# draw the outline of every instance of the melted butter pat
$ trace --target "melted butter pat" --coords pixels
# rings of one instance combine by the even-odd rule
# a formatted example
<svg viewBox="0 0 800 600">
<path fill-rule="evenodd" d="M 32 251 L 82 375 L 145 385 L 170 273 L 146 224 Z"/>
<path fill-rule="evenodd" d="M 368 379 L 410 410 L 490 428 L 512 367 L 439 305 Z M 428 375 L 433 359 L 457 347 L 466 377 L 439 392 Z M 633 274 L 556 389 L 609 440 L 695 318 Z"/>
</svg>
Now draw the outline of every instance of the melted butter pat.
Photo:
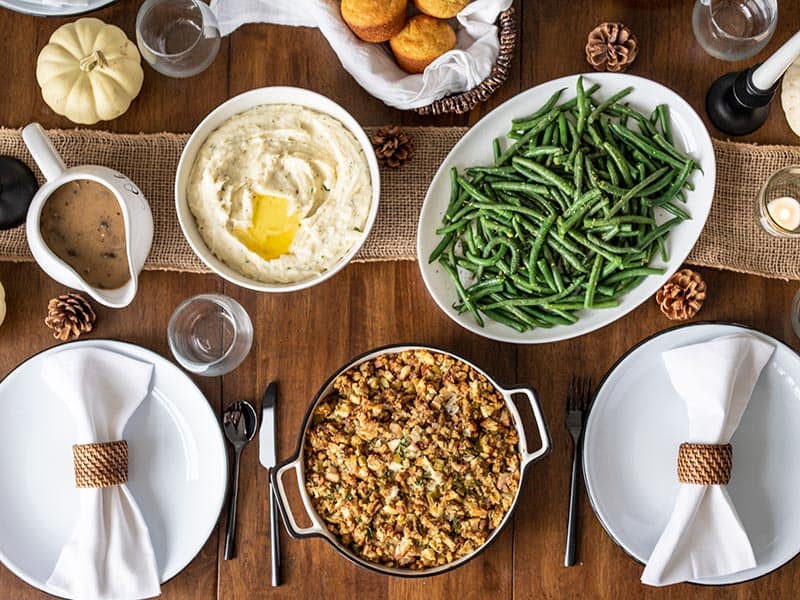
<svg viewBox="0 0 800 600">
<path fill-rule="evenodd" d="M 289 203 L 287 199 L 268 195 L 256 195 L 254 199 L 253 218 L 251 226 L 244 230 L 234 231 L 236 238 L 249 249 L 266 260 L 272 260 L 288 252 L 300 224 L 300 217 L 298 213 L 289 214 Z"/>
</svg>

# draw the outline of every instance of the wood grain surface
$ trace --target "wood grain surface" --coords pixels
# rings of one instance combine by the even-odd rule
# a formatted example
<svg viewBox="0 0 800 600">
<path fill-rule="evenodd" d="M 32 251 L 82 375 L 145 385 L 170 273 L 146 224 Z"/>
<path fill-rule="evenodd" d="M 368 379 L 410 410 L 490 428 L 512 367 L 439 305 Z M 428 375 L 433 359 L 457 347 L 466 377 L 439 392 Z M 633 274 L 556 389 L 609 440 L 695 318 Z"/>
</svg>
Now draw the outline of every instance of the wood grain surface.
<svg viewBox="0 0 800 600">
<path fill-rule="evenodd" d="M 163 586 L 163 598 L 193 600 L 271 598 L 459 599 L 622 598 L 685 599 L 691 598 L 796 599 L 800 585 L 800 562 L 794 561 L 773 574 L 739 586 L 715 588 L 683 584 L 659 590 L 640 585 L 641 567 L 612 542 L 594 517 L 582 492 L 580 506 L 579 566 L 562 567 L 571 444 L 563 425 L 567 384 L 572 374 L 588 375 L 598 381 L 618 357 L 642 338 L 671 326 L 651 300 L 616 323 L 579 339 L 537 346 L 517 346 L 488 341 L 459 328 L 441 313 L 427 294 L 414 262 L 353 264 L 331 279 L 309 290 L 285 295 L 259 294 L 235 287 L 214 276 L 144 272 L 136 301 L 125 310 L 98 309 L 98 324 L 91 336 L 135 342 L 169 357 L 165 330 L 171 312 L 183 299 L 200 292 L 219 291 L 238 299 L 254 318 L 254 348 L 242 366 L 222 379 L 195 378 L 216 411 L 238 398 L 257 402 L 268 379 L 280 380 L 278 457 L 294 452 L 298 429 L 310 399 L 329 374 L 354 355 L 377 345 L 411 341 L 446 347 L 476 362 L 502 383 L 531 383 L 539 392 L 553 438 L 553 452 L 529 472 L 513 523 L 485 553 L 455 572 L 419 581 L 379 576 L 349 563 L 322 540 L 293 541 L 282 531 L 284 586 L 270 588 L 267 473 L 259 466 L 256 443 L 245 449 L 242 465 L 237 559 L 222 560 L 223 537 L 218 528 L 190 567 Z M 223 41 L 219 57 L 207 72 L 188 80 L 169 79 L 146 67 L 144 89 L 125 116 L 97 127 L 123 132 L 191 131 L 214 106 L 241 91 L 265 85 L 299 85 L 322 93 L 345 106 L 363 125 L 398 124 L 446 125 L 475 123 L 485 113 L 522 90 L 552 78 L 587 70 L 583 52 L 587 33 L 600 21 L 619 20 L 629 25 L 639 38 L 640 54 L 630 73 L 658 80 L 679 92 L 704 117 L 704 93 L 717 76 L 764 58 L 800 26 L 800 3 L 782 1 L 777 32 L 767 50 L 747 63 L 725 63 L 707 56 L 693 39 L 691 24 L 692 0 L 530 0 L 516 3 L 521 18 L 519 43 L 510 79 L 490 101 L 466 116 L 423 117 L 389 108 L 363 91 L 341 67 L 319 31 L 256 24 L 245 26 Z M 4 65 L 0 125 L 18 127 L 35 120 L 47 127 L 72 127 L 43 103 L 34 77 L 36 55 L 53 31 L 68 19 L 35 18 L 0 10 L 0 63 Z M 790 303 L 797 284 L 704 269 L 710 295 L 700 315 L 705 320 L 733 321 L 756 327 L 798 348 L 789 320 Z M 65 290 L 32 264 L 0 263 L 0 279 L 7 290 L 8 314 L 0 330 L 0 376 L 29 356 L 56 343 L 43 324 L 48 299 Z M 796 143 L 777 105 L 766 126 L 745 140 L 764 143 Z M 139 1 L 123 0 L 93 15 L 122 27 L 132 38 Z M 0 598 L 25 600 L 46 597 L 0 566 Z"/>
</svg>

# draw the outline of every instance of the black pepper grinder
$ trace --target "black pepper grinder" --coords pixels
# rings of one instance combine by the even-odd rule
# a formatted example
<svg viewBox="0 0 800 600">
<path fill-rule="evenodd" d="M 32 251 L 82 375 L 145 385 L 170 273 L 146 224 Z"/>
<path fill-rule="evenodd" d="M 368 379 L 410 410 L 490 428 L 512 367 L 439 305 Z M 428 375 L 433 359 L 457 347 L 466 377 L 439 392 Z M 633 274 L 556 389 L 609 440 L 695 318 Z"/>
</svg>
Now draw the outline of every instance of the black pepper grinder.
<svg viewBox="0 0 800 600">
<path fill-rule="evenodd" d="M 8 156 L 0 155 L 0 230 L 10 229 L 18 226 L 25 222 L 28 209 L 33 197 L 38 189 L 36 178 L 30 168 L 18 159 Z"/>
<path fill-rule="evenodd" d="M 769 115 L 771 102 L 777 89 L 780 79 L 791 64 L 800 54 L 800 31 L 784 44 L 767 60 L 742 71 L 729 73 L 716 80 L 711 86 L 706 97 L 706 110 L 711 121 L 720 130 L 730 135 L 740 136 L 750 133 L 761 127 Z"/>
</svg>

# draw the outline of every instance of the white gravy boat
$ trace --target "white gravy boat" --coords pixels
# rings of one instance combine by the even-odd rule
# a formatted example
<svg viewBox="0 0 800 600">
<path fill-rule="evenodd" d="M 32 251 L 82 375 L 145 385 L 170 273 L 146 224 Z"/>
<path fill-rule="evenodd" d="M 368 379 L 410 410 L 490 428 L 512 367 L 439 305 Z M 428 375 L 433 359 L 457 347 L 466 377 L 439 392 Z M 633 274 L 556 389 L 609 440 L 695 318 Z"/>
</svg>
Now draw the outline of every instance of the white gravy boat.
<svg viewBox="0 0 800 600">
<path fill-rule="evenodd" d="M 26 225 L 27 240 L 31 251 L 39 266 L 52 278 L 66 286 L 82 290 L 103 305 L 114 308 L 122 308 L 131 303 L 137 292 L 139 275 L 151 248 L 153 235 L 153 221 L 149 205 L 139 188 L 125 175 L 111 168 L 93 165 L 76 166 L 68 169 L 41 126 L 37 122 L 26 126 L 22 131 L 23 140 L 46 180 L 34 197 L 27 214 Z M 65 183 L 78 179 L 95 181 L 111 191 L 119 204 L 123 218 L 130 279 L 121 287 L 114 289 L 104 289 L 91 286 L 69 265 L 57 256 L 45 243 L 40 230 L 40 219 L 43 206 L 51 194 Z"/>
</svg>

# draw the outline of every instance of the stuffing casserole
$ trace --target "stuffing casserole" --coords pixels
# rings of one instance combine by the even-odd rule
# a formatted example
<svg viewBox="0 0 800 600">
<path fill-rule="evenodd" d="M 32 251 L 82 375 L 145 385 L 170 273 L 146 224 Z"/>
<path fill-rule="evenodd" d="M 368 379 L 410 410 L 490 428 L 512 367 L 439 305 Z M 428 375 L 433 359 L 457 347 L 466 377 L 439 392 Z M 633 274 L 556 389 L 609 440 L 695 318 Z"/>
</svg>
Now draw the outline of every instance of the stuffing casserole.
<svg viewBox="0 0 800 600">
<path fill-rule="evenodd" d="M 317 512 L 340 542 L 357 555 L 373 563 L 418 570 L 447 564 L 478 549 L 499 525 L 514 502 L 520 478 L 518 435 L 502 394 L 481 374 L 463 362 L 445 354 L 419 349 L 381 355 L 355 366 L 335 378 L 333 392 L 317 403 L 305 439 L 304 453 L 306 488 Z"/>
</svg>

